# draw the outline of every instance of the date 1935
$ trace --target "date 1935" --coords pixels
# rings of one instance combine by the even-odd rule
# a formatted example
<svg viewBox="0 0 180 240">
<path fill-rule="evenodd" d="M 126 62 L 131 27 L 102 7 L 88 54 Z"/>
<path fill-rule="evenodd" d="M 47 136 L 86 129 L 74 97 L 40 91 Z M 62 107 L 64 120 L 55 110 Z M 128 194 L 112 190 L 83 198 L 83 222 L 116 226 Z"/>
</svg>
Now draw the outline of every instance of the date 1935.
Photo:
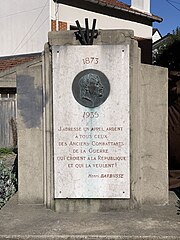
<svg viewBox="0 0 180 240">
<path fill-rule="evenodd" d="M 94 118 L 98 118 L 99 117 L 99 113 L 97 112 L 84 112 L 83 114 L 83 118 L 85 119 L 92 118 L 90 119 Z"/>
</svg>

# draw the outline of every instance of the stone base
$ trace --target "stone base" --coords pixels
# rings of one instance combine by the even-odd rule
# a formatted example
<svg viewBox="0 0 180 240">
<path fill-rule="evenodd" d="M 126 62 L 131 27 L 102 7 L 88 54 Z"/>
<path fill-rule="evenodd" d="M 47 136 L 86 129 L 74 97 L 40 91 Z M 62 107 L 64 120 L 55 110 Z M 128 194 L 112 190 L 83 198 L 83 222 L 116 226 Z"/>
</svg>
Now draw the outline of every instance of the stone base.
<svg viewBox="0 0 180 240">
<path fill-rule="evenodd" d="M 129 200 L 113 199 L 112 200 L 108 199 L 58 199 L 56 200 L 55 201 L 55 211 L 62 213 L 71 213 L 75 212 L 84 213 L 92 213 L 103 212 L 118 211 L 122 211 L 122 209 L 127 209 L 132 208 L 132 207 Z"/>
<path fill-rule="evenodd" d="M 113 211 L 100 213 L 88 213 L 84 214 L 80 213 L 71 213 L 61 214 L 45 208 L 43 205 L 17 205 L 17 196 L 13 197 L 0 211 L 0 240 L 9 239 L 18 240 L 26 239 L 40 240 L 38 239 L 49 240 L 51 239 L 56 240 L 76 240 L 93 240 L 97 239 L 104 240 L 132 239 L 135 240 L 140 239 L 153 240 L 157 239 L 168 240 L 172 239 L 175 240 L 180 240 L 180 230 L 179 225 L 180 217 L 177 213 L 178 208 L 176 207 L 177 197 L 172 191 L 170 194 L 170 204 L 163 206 L 153 206 L 147 205 L 139 210 L 123 210 L 120 212 Z"/>
</svg>

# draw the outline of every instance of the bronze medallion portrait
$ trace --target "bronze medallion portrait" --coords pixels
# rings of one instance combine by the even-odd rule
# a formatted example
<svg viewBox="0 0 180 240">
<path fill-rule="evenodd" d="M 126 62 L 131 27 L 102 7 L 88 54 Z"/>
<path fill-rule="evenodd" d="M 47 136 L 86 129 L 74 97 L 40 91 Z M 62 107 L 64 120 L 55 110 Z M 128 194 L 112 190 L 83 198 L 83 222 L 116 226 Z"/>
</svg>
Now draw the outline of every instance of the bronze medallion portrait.
<svg viewBox="0 0 180 240">
<path fill-rule="evenodd" d="M 83 71 L 82 71 L 75 77 L 72 85 L 72 89 L 73 95 L 77 102 L 82 105 L 86 107 L 93 108 L 100 106 L 108 98 L 110 90 L 110 86 L 109 81 L 105 75 L 105 74 L 98 70 L 92 69 L 88 69 Z"/>
</svg>

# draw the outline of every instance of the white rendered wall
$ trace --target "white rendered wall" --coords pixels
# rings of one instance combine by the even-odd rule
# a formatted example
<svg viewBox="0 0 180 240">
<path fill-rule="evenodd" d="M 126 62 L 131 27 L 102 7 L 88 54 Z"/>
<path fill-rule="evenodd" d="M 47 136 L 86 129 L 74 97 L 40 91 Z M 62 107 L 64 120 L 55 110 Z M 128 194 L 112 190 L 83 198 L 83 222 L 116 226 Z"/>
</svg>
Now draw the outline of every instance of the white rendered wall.
<svg viewBox="0 0 180 240">
<path fill-rule="evenodd" d="M 1 41 L 0 48 L 0 56 L 5 56 L 39 52 L 43 50 L 45 44 L 48 40 L 48 33 L 51 28 L 51 19 L 55 19 L 55 5 L 53 0 L 30 0 L 6 0 L 1 3 L 0 12 L 0 37 Z M 61 4 L 59 4 L 59 20 L 63 21 L 68 23 L 68 28 L 71 25 L 75 25 L 75 21 L 79 19 L 81 26 L 84 26 L 84 21 L 86 17 L 89 18 L 90 26 L 91 28 L 93 18 L 97 18 L 97 29 L 130 29 L 134 30 L 135 36 L 145 38 L 152 38 L 152 27 L 141 24 L 112 17 L 76 8 Z"/>
<path fill-rule="evenodd" d="M 158 32 L 159 31 L 156 31 L 152 38 L 152 41 L 153 43 L 157 41 L 162 38 Z"/>
<path fill-rule="evenodd" d="M 44 47 L 45 42 L 47 42 L 48 38 L 47 34 L 50 29 L 50 0 L 30 0 L 32 1 L 26 0 L 7 0 L 5 1 L 1 1 L 0 14 L 0 37 L 1 41 L 0 48 L 0 56 L 16 55 L 20 54 L 38 52 L 42 51 Z"/>
<path fill-rule="evenodd" d="M 150 13 L 150 0 L 132 0 L 131 3 L 132 8 L 136 9 L 140 11 Z"/>
<path fill-rule="evenodd" d="M 56 5 L 54 1 L 53 0 L 49 0 L 51 1 L 51 19 L 54 20 L 56 19 Z M 60 9 L 60 4 L 57 5 L 59 5 L 59 9 Z M 59 15 L 59 11 L 58 12 L 58 17 Z"/>
<path fill-rule="evenodd" d="M 110 17 L 102 14 L 95 13 L 88 11 L 72 7 L 66 5 L 60 4 L 59 8 L 59 12 L 60 20 L 68 23 L 68 27 L 70 27 L 70 25 L 76 25 L 75 22 L 78 19 L 82 27 L 83 26 L 85 25 L 85 18 L 88 18 L 89 20 L 90 27 L 92 27 L 92 24 L 93 18 L 97 18 L 97 23 L 96 28 L 99 29 L 129 29 L 134 30 L 134 35 L 138 37 L 147 38 L 152 38 L 152 27 L 138 23 L 120 19 L 114 17 Z"/>
</svg>

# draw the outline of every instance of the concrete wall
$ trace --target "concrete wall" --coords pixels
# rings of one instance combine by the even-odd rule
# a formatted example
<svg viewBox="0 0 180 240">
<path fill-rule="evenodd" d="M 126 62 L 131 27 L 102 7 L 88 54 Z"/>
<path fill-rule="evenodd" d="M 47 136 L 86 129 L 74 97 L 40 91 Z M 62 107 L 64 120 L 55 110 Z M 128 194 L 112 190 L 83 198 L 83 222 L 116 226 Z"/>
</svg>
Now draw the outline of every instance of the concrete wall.
<svg viewBox="0 0 180 240">
<path fill-rule="evenodd" d="M 0 73 L 0 87 L 7 88 L 16 88 L 16 70 L 12 69 L 14 70 L 7 70 Z"/>
<path fill-rule="evenodd" d="M 22 69 L 17 72 L 17 104 L 18 112 L 17 110 L 18 134 L 18 189 L 19 203 L 27 203 L 38 204 L 43 203 L 44 196 L 43 163 L 43 100 L 42 77 L 42 64 L 23 69 Z"/>
<path fill-rule="evenodd" d="M 168 185 L 168 120 L 168 70 L 164 68 L 155 66 L 141 64 L 139 81 L 140 79 L 140 130 L 141 154 L 143 181 L 143 202 L 149 203 L 152 202 L 159 204 L 167 203 L 168 197 L 168 193 L 167 189 Z"/>
</svg>

